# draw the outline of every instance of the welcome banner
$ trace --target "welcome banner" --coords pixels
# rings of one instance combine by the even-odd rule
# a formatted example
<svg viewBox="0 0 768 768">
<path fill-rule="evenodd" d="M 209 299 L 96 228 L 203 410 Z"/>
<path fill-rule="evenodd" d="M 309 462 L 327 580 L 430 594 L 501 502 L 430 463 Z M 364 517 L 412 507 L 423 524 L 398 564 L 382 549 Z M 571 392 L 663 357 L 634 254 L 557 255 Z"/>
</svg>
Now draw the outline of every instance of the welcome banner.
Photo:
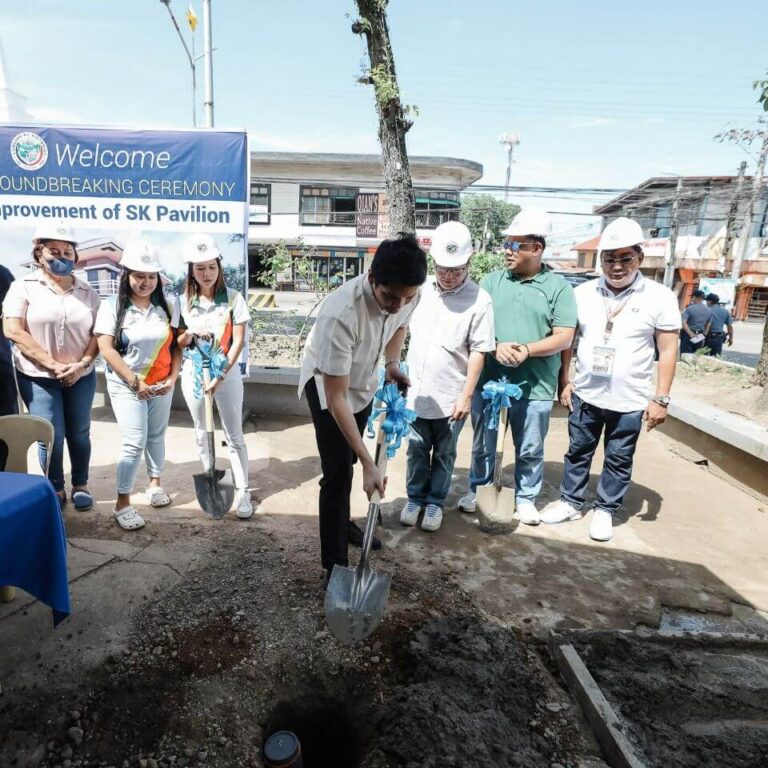
<svg viewBox="0 0 768 768">
<path fill-rule="evenodd" d="M 44 222 L 63 221 L 75 231 L 79 259 L 74 274 L 92 285 L 102 298 L 116 293 L 120 269 L 118 265 L 125 242 L 140 236 L 155 242 L 160 250 L 167 293 L 180 293 L 187 271 L 181 257 L 181 244 L 191 233 L 206 233 L 214 237 L 222 253 L 227 284 L 247 296 L 247 244 L 249 197 L 249 161 L 245 131 L 192 130 L 180 131 L 64 127 L 0 124 L 0 261 L 19 278 L 32 268 L 32 238 L 37 227 Z"/>
</svg>

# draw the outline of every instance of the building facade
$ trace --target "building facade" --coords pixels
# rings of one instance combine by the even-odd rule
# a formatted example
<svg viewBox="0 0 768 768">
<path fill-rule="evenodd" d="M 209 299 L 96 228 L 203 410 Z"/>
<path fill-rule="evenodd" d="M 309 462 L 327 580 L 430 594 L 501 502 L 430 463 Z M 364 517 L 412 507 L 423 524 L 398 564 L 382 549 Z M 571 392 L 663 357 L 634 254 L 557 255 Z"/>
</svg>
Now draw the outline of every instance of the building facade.
<svg viewBox="0 0 768 768">
<path fill-rule="evenodd" d="M 686 305 L 692 292 L 703 278 L 730 278 L 736 265 L 740 263 L 734 311 L 737 319 L 764 319 L 768 310 L 768 188 L 752 202 L 752 179 L 746 176 L 739 194 L 736 176 L 697 176 L 683 178 L 678 207 L 678 236 L 674 254 L 675 288 L 682 306 Z M 665 176 L 652 178 L 595 209 L 594 213 L 603 216 L 603 227 L 618 216 L 628 216 L 640 222 L 646 237 L 643 273 L 659 281 L 663 279 L 666 264 L 670 258 L 672 214 L 678 181 L 676 177 Z M 752 208 L 752 222 L 749 233 L 744 232 L 743 224 L 750 204 Z"/>
<path fill-rule="evenodd" d="M 251 201 L 248 244 L 249 286 L 260 285 L 267 255 L 279 242 L 284 244 L 294 260 L 310 257 L 316 277 L 334 286 L 362 273 L 380 240 L 386 237 L 388 229 L 387 206 L 380 156 L 374 155 L 311 153 L 251 152 Z M 483 169 L 480 164 L 464 159 L 413 156 L 409 159 L 415 192 L 417 237 L 426 248 L 431 244 L 431 232 L 442 222 L 458 218 L 460 191 L 482 177 Z M 278 287 L 287 290 L 300 290 L 308 288 L 292 268 L 278 276 Z"/>
</svg>

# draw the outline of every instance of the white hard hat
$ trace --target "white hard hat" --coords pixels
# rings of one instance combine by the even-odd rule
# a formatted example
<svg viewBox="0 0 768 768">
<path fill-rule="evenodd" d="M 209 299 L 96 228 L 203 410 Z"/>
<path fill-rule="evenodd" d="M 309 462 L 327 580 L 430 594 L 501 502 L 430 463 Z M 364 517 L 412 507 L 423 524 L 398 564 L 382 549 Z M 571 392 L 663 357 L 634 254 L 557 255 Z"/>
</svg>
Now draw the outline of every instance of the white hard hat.
<svg viewBox="0 0 768 768">
<path fill-rule="evenodd" d="M 207 234 L 194 234 L 187 238 L 182 245 L 182 256 L 184 261 L 188 263 L 200 263 L 212 260 L 221 257 L 221 252 L 213 237 Z"/>
<path fill-rule="evenodd" d="M 43 240 L 57 240 L 71 243 L 76 245 L 77 242 L 75 238 L 73 229 L 63 220 L 57 220 L 40 223 L 37 227 L 33 239 L 34 241 Z"/>
<path fill-rule="evenodd" d="M 599 240 L 598 251 L 609 251 L 632 246 L 638 245 L 644 242 L 644 238 L 641 226 L 636 222 L 626 217 L 619 217 L 609 223 L 603 231 Z"/>
<path fill-rule="evenodd" d="M 157 246 L 150 242 L 143 239 L 137 239 L 129 242 L 125 245 L 120 261 L 120 266 L 138 272 L 157 273 L 161 272 L 162 267 L 159 260 L 159 256 Z"/>
<path fill-rule="evenodd" d="M 552 234 L 552 221 L 549 215 L 543 210 L 529 208 L 520 210 L 506 230 L 503 231 L 503 235 L 515 237 L 536 236 L 545 238 Z"/>
<path fill-rule="evenodd" d="M 471 234 L 467 226 L 457 221 L 448 221 L 439 225 L 433 233 L 430 250 L 430 254 L 438 266 L 449 268 L 461 267 L 468 262 L 473 250 Z"/>
</svg>

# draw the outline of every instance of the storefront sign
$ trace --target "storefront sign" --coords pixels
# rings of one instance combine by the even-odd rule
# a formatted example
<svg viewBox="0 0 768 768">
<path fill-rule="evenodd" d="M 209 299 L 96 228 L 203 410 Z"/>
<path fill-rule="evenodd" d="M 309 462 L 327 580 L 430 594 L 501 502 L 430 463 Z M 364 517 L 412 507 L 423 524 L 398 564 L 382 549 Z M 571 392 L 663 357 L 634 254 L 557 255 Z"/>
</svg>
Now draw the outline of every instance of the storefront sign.
<svg viewBox="0 0 768 768">
<path fill-rule="evenodd" d="M 358 193 L 356 197 L 356 238 L 376 238 L 378 235 L 378 227 L 379 193 Z"/>
</svg>

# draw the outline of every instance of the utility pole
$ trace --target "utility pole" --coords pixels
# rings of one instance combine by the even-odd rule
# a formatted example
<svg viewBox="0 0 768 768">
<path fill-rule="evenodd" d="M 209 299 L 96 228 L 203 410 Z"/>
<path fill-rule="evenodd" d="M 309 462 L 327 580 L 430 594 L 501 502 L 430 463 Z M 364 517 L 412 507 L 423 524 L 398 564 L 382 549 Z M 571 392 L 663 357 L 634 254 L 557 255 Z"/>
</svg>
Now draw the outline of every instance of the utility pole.
<svg viewBox="0 0 768 768">
<path fill-rule="evenodd" d="M 665 268 L 664 279 L 664 285 L 669 288 L 672 288 L 674 284 L 675 264 L 675 254 L 679 228 L 678 217 L 678 212 L 683 183 L 683 176 L 678 176 L 676 189 L 672 209 L 670 229 L 670 251 Z"/>
<path fill-rule="evenodd" d="M 192 78 L 193 127 L 197 127 L 196 108 L 196 65 L 194 55 L 194 49 L 191 53 L 180 29 L 176 19 L 170 6 L 170 0 L 161 0 L 161 3 L 166 6 L 174 27 L 182 44 L 190 65 Z M 193 47 L 194 45 L 194 37 L 193 39 Z"/>
<path fill-rule="evenodd" d="M 202 0 L 203 16 L 204 60 L 205 88 L 205 99 L 203 107 L 203 115 L 205 127 L 214 127 L 213 88 L 212 36 L 211 17 L 211 0 Z"/>
<path fill-rule="evenodd" d="M 747 163 L 746 161 L 742 161 L 740 165 L 735 187 L 734 195 L 732 199 L 726 224 L 726 230 L 719 267 L 719 271 L 724 273 L 726 268 L 730 252 L 734 237 L 736 220 L 738 213 L 738 208 L 741 201 L 742 191 Z"/>
<path fill-rule="evenodd" d="M 758 160 L 756 172 L 752 180 L 752 193 L 748 202 L 737 248 L 736 256 L 734 260 L 731 278 L 738 284 L 744 259 L 748 248 L 752 226 L 752 219 L 753 207 L 761 195 L 763 178 L 768 150 L 768 132 L 763 132 L 763 141 Z"/>
<path fill-rule="evenodd" d="M 509 133 L 504 133 L 500 135 L 499 140 L 500 144 L 507 147 L 508 153 L 504 199 L 505 202 L 508 202 L 509 187 L 511 174 L 511 169 L 513 162 L 513 153 L 514 147 L 520 143 L 520 138 L 517 134 Z"/>
</svg>

